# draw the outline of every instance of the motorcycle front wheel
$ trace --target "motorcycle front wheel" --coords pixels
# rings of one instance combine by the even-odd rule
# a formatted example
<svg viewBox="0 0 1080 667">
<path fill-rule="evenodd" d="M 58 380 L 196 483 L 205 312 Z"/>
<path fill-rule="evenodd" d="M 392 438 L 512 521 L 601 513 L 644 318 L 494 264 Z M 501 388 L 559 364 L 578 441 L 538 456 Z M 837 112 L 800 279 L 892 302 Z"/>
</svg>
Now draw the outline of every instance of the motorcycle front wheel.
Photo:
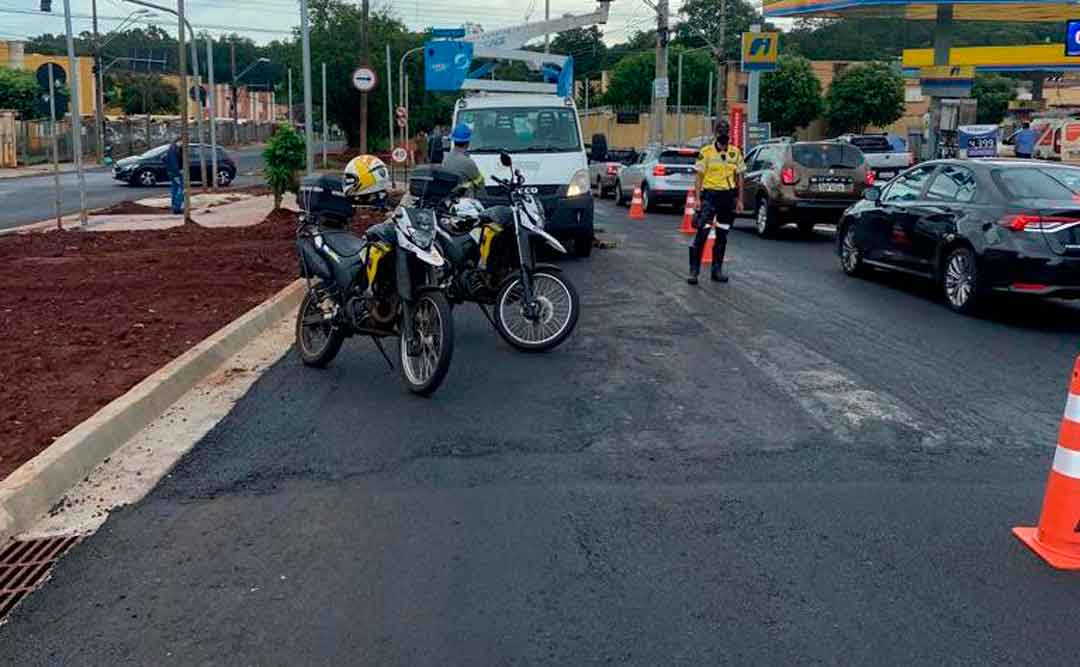
<svg viewBox="0 0 1080 667">
<path fill-rule="evenodd" d="M 409 391 L 419 395 L 428 396 L 437 390 L 448 373 L 454 348 L 453 323 L 450 306 L 443 292 L 425 292 L 420 295 L 412 309 L 416 336 L 416 355 L 410 355 L 406 338 L 406 323 L 402 323 L 400 339 L 400 367 L 402 378 Z"/>
<path fill-rule="evenodd" d="M 320 368 L 326 367 L 337 355 L 345 338 L 344 332 L 326 319 L 315 292 L 310 289 L 305 296 L 298 311 L 296 327 L 296 343 L 301 359 L 305 365 Z"/>
<path fill-rule="evenodd" d="M 524 293 L 520 273 L 502 287 L 496 299 L 495 317 L 496 327 L 503 339 L 519 350 L 527 352 L 544 352 L 557 347 L 573 332 L 579 318 L 580 302 L 576 287 L 564 276 L 553 272 L 539 271 L 532 275 L 533 296 L 536 302 L 537 311 L 534 318 L 527 317 L 525 310 Z"/>
</svg>

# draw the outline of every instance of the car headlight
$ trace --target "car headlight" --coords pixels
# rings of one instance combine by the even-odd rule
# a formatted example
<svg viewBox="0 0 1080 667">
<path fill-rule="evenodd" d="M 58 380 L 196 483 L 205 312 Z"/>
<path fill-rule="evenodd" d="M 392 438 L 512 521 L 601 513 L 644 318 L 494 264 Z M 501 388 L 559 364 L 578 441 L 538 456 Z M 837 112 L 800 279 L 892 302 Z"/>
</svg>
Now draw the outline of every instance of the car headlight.
<svg viewBox="0 0 1080 667">
<path fill-rule="evenodd" d="M 591 189 L 587 170 L 583 169 L 577 171 L 572 178 L 568 187 L 566 197 L 576 197 L 591 193 Z"/>
</svg>

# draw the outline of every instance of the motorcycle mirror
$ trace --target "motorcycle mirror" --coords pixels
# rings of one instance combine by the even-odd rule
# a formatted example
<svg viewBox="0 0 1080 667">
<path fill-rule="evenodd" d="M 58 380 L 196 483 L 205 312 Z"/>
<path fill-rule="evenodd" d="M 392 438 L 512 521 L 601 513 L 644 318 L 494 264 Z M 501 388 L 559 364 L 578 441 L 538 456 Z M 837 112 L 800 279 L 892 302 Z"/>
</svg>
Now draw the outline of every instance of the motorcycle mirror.
<svg viewBox="0 0 1080 667">
<path fill-rule="evenodd" d="M 512 167 L 512 159 L 510 155 L 505 151 L 500 151 L 500 163 L 505 167 Z"/>
</svg>

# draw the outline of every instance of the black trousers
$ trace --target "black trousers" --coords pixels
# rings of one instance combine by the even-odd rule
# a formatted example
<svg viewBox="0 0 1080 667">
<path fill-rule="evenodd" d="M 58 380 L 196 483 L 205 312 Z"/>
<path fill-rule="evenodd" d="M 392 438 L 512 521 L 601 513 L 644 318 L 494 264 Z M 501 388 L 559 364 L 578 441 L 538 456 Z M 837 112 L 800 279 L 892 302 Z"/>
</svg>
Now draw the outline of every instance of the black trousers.
<svg viewBox="0 0 1080 667">
<path fill-rule="evenodd" d="M 693 265 L 700 266 L 703 252 L 710 230 L 709 224 L 715 219 L 717 223 L 713 257 L 713 270 L 719 273 L 725 255 L 728 233 L 734 220 L 737 190 L 706 190 L 702 191 L 700 206 L 693 222 L 696 232 L 693 245 L 693 258 L 697 258 Z"/>
</svg>

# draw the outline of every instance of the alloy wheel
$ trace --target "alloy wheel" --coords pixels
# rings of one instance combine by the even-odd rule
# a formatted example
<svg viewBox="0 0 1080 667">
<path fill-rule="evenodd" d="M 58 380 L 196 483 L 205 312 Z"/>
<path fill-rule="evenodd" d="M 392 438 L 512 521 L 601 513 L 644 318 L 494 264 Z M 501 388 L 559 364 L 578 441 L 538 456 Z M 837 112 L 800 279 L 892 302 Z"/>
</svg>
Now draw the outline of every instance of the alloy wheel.
<svg viewBox="0 0 1080 667">
<path fill-rule="evenodd" d="M 139 176 L 139 180 L 140 184 L 144 186 L 149 187 L 156 185 L 157 180 L 154 174 L 150 171 L 142 171 Z"/>
<path fill-rule="evenodd" d="M 975 292 L 975 273 L 973 259 L 969 251 L 959 251 L 951 254 L 946 267 L 944 282 L 946 296 L 953 307 L 961 310 L 967 306 Z"/>
<path fill-rule="evenodd" d="M 764 200 L 759 201 L 755 221 L 757 233 L 763 236 L 768 232 L 768 203 Z"/>
<path fill-rule="evenodd" d="M 859 251 L 855 241 L 855 230 L 854 225 L 849 225 L 845 231 L 841 247 L 841 259 L 844 269 L 849 273 L 853 273 L 859 268 L 860 256 Z"/>
</svg>

